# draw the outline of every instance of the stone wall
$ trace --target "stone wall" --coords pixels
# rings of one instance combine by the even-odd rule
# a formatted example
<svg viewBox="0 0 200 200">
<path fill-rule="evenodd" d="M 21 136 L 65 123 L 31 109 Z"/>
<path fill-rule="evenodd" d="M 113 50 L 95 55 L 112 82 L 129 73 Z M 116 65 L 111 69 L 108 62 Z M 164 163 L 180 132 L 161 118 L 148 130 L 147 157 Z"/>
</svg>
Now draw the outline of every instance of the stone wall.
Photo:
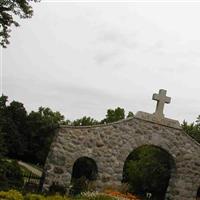
<svg viewBox="0 0 200 200">
<path fill-rule="evenodd" d="M 172 156 L 175 164 L 171 176 L 166 196 L 166 200 L 195 200 L 197 191 L 200 184 L 200 145 L 182 131 L 182 130 L 175 122 L 171 127 L 169 123 L 156 122 L 148 118 L 135 117 L 130 119 L 123 120 L 112 124 L 89 127 L 72 127 L 68 126 L 60 128 L 52 144 L 45 166 L 45 175 L 44 189 L 48 189 L 53 182 L 56 182 L 67 187 L 70 185 L 72 170 L 74 162 L 79 158 L 85 156 L 95 160 L 98 168 L 98 172 L 97 185 L 98 189 L 107 184 L 109 185 L 114 184 L 118 185 L 121 184 L 124 163 L 129 154 L 135 149 L 144 145 L 154 145 L 159 147 L 168 152 Z"/>
</svg>

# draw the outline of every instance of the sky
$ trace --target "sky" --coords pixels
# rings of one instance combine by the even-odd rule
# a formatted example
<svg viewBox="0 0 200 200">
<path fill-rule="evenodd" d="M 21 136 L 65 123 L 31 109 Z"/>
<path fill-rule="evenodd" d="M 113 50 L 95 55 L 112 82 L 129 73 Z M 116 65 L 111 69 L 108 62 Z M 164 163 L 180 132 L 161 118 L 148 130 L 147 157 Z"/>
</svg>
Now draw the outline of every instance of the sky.
<svg viewBox="0 0 200 200">
<path fill-rule="evenodd" d="M 122 107 L 127 111 L 143 111 L 151 113 L 155 111 L 156 102 L 151 100 L 153 93 L 157 93 L 159 89 L 167 89 L 167 95 L 172 98 L 171 104 L 165 106 L 165 116 L 182 122 L 184 119 L 192 123 L 200 113 L 200 26 L 199 22 L 200 16 L 200 2 L 196 1 L 123 1 L 101 1 L 97 2 L 91 1 L 44 1 L 33 5 L 35 15 L 30 19 L 19 20 L 21 26 L 17 28 L 13 27 L 10 40 L 11 44 L 5 49 L 1 49 L 1 63 L 2 67 L 1 76 L 1 92 L 8 96 L 10 102 L 14 100 L 23 102 L 28 111 L 37 110 L 39 106 L 49 107 L 55 111 L 60 111 L 68 119 L 76 119 L 86 115 L 99 120 L 104 118 L 108 108 Z"/>
</svg>

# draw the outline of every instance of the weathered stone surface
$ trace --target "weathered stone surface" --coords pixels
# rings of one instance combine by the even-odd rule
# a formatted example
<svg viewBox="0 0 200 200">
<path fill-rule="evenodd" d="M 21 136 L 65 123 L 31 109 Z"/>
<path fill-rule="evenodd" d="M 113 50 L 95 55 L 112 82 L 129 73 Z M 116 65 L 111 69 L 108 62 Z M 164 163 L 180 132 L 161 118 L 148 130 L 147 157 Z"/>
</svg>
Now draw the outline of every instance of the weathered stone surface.
<svg viewBox="0 0 200 200">
<path fill-rule="evenodd" d="M 178 128 L 181 128 L 180 125 L 180 123 L 176 120 L 165 118 L 161 118 L 158 116 L 154 114 L 150 114 L 145 112 L 140 111 L 138 112 L 137 112 L 135 117 L 138 118 L 143 119 L 148 121 L 152 121 L 152 122 L 161 124 L 171 127 L 180 129 Z M 160 127 L 154 126 L 155 129 L 157 129 Z"/>
<path fill-rule="evenodd" d="M 54 169 L 54 173 L 59 174 L 63 174 L 64 173 L 63 169 L 59 167 L 55 167 Z"/>
<path fill-rule="evenodd" d="M 172 157 L 175 163 L 173 167 L 166 196 L 166 200 L 195 200 L 197 191 L 200 184 L 200 145 L 191 138 L 185 133 L 183 131 L 178 122 L 164 118 L 160 121 L 148 114 L 148 117 L 143 118 L 144 114 L 137 117 L 120 121 L 112 124 L 89 127 L 76 127 L 64 126 L 60 128 L 54 140 L 46 162 L 45 173 L 46 175 L 44 185 L 44 189 L 48 189 L 53 182 L 57 182 L 60 184 L 68 187 L 70 184 L 73 165 L 76 160 L 81 157 L 86 156 L 95 160 L 98 168 L 98 178 L 96 183 L 99 190 L 106 184 L 115 184 L 119 185 L 121 183 L 124 163 L 129 154 L 135 149 L 144 145 L 155 145 L 167 151 Z"/>
</svg>

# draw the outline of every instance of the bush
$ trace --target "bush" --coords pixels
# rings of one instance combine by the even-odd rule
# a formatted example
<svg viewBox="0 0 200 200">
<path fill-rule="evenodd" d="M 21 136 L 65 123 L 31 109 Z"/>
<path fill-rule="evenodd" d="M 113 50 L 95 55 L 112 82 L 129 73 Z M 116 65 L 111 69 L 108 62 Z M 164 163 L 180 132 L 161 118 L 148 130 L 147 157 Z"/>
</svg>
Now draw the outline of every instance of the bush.
<svg viewBox="0 0 200 200">
<path fill-rule="evenodd" d="M 15 190 L 11 190 L 7 192 L 1 191 L 0 194 L 0 199 L 3 200 L 23 200 L 23 197 L 21 193 Z"/>
<path fill-rule="evenodd" d="M 2 191 L 0 193 L 0 200 L 116 200 L 121 198 L 113 197 L 104 193 L 92 192 L 88 192 L 80 193 L 82 194 L 73 198 L 70 198 L 66 196 L 61 196 L 57 195 L 51 196 L 45 196 L 37 194 L 27 194 L 24 196 L 19 192 L 15 190 L 11 190 L 6 192 Z M 129 199 L 132 200 L 136 200 L 134 199 Z"/>
<path fill-rule="evenodd" d="M 64 197 L 57 195 L 53 196 L 48 196 L 47 195 L 46 200 L 71 200 L 67 197 Z"/>
<path fill-rule="evenodd" d="M 45 197 L 41 195 L 35 194 L 29 194 L 25 196 L 24 199 L 25 200 L 45 200 Z"/>
<path fill-rule="evenodd" d="M 0 190 L 4 190 L 20 188 L 23 187 L 24 181 L 23 183 L 23 178 L 21 170 L 17 162 L 15 161 L 9 162 L 4 160 L 0 160 Z"/>
<path fill-rule="evenodd" d="M 132 152 L 128 157 L 125 163 L 124 170 L 123 178 L 123 182 L 128 183 L 130 187 L 129 190 L 131 193 L 143 196 L 145 196 L 147 192 L 152 194 L 152 199 L 164 200 L 166 191 L 168 186 L 171 170 L 173 166 L 173 160 L 169 154 L 163 150 L 157 147 L 153 146 L 142 146 Z"/>
</svg>

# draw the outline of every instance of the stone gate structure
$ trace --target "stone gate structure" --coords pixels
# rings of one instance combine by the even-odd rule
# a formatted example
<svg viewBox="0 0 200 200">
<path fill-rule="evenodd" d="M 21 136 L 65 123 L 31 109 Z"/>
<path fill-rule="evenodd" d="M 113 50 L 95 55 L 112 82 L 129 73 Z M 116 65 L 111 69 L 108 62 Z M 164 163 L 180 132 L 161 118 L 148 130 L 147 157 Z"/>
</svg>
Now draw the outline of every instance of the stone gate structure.
<svg viewBox="0 0 200 200">
<path fill-rule="evenodd" d="M 170 98 L 166 96 L 166 90 L 160 90 L 159 94 L 154 94 L 153 99 L 157 101 L 156 113 L 152 114 L 142 112 L 138 112 L 135 117 L 109 124 L 84 127 L 80 127 L 64 126 L 60 128 L 52 144 L 45 166 L 45 179 L 43 188 L 47 190 L 54 181 L 64 186 L 69 187 L 74 163 L 79 157 L 87 157 L 91 158 L 95 161 L 98 168 L 98 175 L 96 184 L 99 190 L 104 184 L 114 184 L 118 185 L 121 184 L 124 163 L 129 154 L 135 149 L 144 145 L 154 145 L 168 152 L 171 156 L 174 162 L 172 167 L 171 176 L 165 199 L 168 200 L 195 200 L 198 188 L 200 187 L 200 145 L 190 137 L 182 130 L 178 121 L 170 119 L 164 117 L 163 113 L 164 103 L 170 103 Z"/>
</svg>

